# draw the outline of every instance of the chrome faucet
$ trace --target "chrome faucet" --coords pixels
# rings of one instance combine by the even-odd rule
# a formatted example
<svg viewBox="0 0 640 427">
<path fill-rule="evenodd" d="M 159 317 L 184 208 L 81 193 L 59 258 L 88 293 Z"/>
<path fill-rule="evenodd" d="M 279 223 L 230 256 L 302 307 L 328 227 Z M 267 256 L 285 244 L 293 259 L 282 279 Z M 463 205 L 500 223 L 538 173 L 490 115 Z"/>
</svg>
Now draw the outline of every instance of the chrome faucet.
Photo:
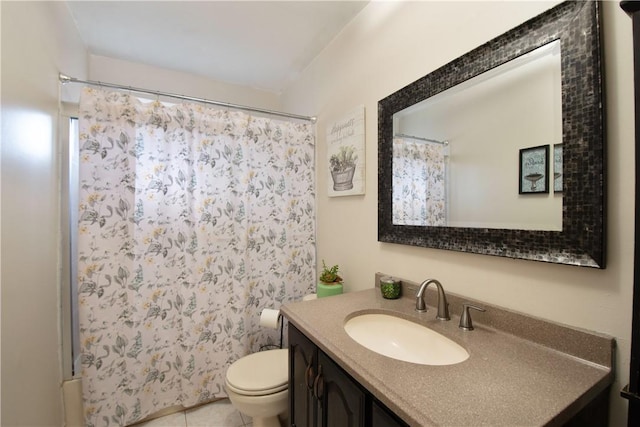
<svg viewBox="0 0 640 427">
<path fill-rule="evenodd" d="M 429 284 L 433 283 L 436 285 L 438 293 L 438 307 L 437 314 L 436 318 L 440 320 L 450 320 L 448 305 L 443 287 L 439 281 L 435 279 L 429 279 L 422 282 L 418 291 L 416 295 L 416 311 L 421 312 L 427 312 L 426 305 L 424 299 L 424 295 L 425 291 Z"/>
</svg>

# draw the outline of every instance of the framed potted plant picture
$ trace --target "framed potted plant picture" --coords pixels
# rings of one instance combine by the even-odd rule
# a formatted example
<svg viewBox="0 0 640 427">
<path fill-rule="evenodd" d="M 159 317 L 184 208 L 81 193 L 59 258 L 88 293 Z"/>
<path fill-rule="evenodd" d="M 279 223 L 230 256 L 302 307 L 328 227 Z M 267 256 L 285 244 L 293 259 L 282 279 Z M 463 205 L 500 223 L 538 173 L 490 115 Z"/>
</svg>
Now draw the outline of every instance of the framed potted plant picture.
<svg viewBox="0 0 640 427">
<path fill-rule="evenodd" d="M 359 195 L 364 194 L 365 188 L 365 107 L 361 105 L 348 112 L 339 119 L 328 125 L 326 135 L 328 156 L 329 174 L 328 197 Z"/>
<path fill-rule="evenodd" d="M 549 145 L 540 146 L 520 149 L 519 160 L 519 194 L 549 193 L 549 179 L 548 175 Z"/>
</svg>

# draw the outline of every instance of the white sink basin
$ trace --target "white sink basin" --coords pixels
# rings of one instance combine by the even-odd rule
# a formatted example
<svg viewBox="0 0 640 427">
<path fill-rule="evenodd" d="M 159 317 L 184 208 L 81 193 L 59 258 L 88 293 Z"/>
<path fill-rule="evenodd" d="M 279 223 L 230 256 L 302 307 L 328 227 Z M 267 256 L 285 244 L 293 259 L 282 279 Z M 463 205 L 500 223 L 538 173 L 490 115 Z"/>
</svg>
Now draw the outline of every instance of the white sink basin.
<svg viewBox="0 0 640 427">
<path fill-rule="evenodd" d="M 468 352 L 458 344 L 444 336 L 424 326 L 395 316 L 384 314 L 362 314 L 350 319 L 345 323 L 344 328 L 348 335 L 357 342 L 370 350 L 391 358 L 423 365 L 448 365 L 455 364 L 465 361 L 469 356 Z"/>
</svg>

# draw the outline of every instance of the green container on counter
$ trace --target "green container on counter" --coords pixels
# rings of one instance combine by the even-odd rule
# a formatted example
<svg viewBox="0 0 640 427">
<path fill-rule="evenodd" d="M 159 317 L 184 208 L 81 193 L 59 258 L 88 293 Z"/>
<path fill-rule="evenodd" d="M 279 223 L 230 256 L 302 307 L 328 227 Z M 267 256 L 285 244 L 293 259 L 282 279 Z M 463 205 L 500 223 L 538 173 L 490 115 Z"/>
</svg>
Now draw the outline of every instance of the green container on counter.
<svg viewBox="0 0 640 427">
<path fill-rule="evenodd" d="M 380 279 L 380 287 L 383 298 L 388 299 L 396 299 L 400 297 L 401 293 L 401 284 L 399 280 L 392 278 L 394 277 L 385 276 Z"/>
</svg>

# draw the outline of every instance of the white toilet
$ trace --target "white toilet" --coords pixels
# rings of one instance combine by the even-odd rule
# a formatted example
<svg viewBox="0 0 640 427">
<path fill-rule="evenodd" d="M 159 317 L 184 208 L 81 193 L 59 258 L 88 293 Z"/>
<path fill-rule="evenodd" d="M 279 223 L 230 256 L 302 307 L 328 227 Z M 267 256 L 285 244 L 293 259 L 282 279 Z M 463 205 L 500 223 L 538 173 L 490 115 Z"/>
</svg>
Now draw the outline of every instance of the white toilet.
<svg viewBox="0 0 640 427">
<path fill-rule="evenodd" d="M 237 410 L 253 418 L 253 427 L 281 427 L 278 415 L 288 415 L 288 349 L 279 349 L 258 352 L 241 358 L 231 364 L 226 373 L 225 385 L 230 401 Z"/>
</svg>

